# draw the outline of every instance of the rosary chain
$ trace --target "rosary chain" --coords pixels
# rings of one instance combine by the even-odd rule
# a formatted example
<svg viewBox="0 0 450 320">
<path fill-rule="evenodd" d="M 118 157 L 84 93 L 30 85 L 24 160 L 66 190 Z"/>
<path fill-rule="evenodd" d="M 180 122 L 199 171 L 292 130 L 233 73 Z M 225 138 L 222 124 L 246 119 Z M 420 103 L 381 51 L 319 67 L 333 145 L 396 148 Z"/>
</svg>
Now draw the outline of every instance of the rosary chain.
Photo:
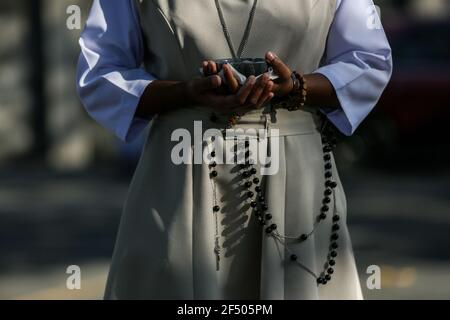
<svg viewBox="0 0 450 320">
<path fill-rule="evenodd" d="M 234 59 L 240 59 L 246 47 L 252 26 L 254 17 L 256 10 L 258 0 L 254 0 L 252 8 L 250 12 L 249 17 L 244 34 L 239 47 L 237 54 L 236 52 L 231 39 L 220 4 L 219 0 L 215 0 L 216 5 L 219 17 L 223 30 L 226 39 L 232 55 Z"/>
</svg>

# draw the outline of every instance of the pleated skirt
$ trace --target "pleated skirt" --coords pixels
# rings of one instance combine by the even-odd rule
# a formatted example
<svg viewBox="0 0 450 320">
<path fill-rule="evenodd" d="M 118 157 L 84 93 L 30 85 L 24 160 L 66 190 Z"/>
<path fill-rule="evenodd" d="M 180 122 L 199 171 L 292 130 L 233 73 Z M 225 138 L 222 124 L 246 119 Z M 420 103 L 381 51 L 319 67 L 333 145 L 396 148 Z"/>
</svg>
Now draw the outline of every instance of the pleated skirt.
<svg viewBox="0 0 450 320">
<path fill-rule="evenodd" d="M 173 149 L 180 141 L 172 141 L 174 131 L 181 128 L 195 135 L 194 121 L 201 121 L 204 130 L 218 126 L 205 112 L 178 111 L 153 120 L 139 163 L 132 180 L 123 212 L 106 286 L 105 299 L 356 299 L 363 299 L 347 224 L 346 197 L 332 157 L 333 180 L 338 184 L 333 193 L 329 210 L 341 216 L 336 263 L 331 281 L 324 285 L 318 285 L 316 277 L 323 271 L 328 258 L 332 225 L 331 215 L 316 226 L 316 219 L 321 209 L 325 183 L 324 173 L 323 148 L 318 120 L 305 111 L 297 117 L 290 115 L 283 120 L 270 124 L 282 132 L 267 139 L 277 139 L 278 170 L 276 174 L 262 176 L 259 169 L 257 175 L 262 182 L 265 198 L 278 233 L 293 237 L 314 231 L 306 242 L 290 241 L 287 249 L 284 243 L 266 233 L 265 228 L 258 223 L 254 210 L 249 207 L 236 164 L 219 164 L 215 169 L 218 175 L 212 184 L 210 167 L 207 163 L 198 164 L 192 163 L 174 164 Z M 267 118 L 263 121 L 249 115 L 245 127 L 267 127 Z M 220 259 L 218 264 L 215 249 L 215 238 L 219 234 Z M 214 199 L 219 202 L 220 212 L 213 213 Z M 187 157 L 195 157 L 195 141 L 191 142 L 192 151 Z M 296 262 L 290 259 L 292 252 L 298 257 Z M 223 143 L 224 149 L 229 148 L 229 144 Z M 204 142 L 202 149 L 208 147 Z"/>
</svg>

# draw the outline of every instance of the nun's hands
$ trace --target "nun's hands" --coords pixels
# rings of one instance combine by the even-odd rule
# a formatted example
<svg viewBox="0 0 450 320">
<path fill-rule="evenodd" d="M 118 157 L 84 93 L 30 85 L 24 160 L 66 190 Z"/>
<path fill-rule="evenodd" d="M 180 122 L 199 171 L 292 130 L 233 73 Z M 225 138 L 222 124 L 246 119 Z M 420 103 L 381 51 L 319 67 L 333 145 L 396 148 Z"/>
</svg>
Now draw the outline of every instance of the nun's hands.
<svg viewBox="0 0 450 320">
<path fill-rule="evenodd" d="M 264 94 L 253 93 L 254 89 L 260 87 L 255 85 L 255 77 L 249 77 L 244 85 L 239 88 L 237 92 L 233 94 L 229 93 L 228 94 L 218 93 L 217 89 L 221 87 L 222 83 L 222 79 L 217 75 L 210 76 L 185 82 L 184 91 L 186 98 L 190 104 L 199 105 L 213 108 L 220 112 L 234 112 L 241 115 L 248 111 L 258 107 L 264 103 L 268 98 L 273 97 L 273 93 L 269 91 L 267 94 L 267 98 Z M 255 104 L 250 99 L 256 96 L 259 96 Z M 265 90 L 257 89 L 261 92 Z"/>
<path fill-rule="evenodd" d="M 261 108 L 264 104 L 272 99 L 274 95 L 272 92 L 273 83 L 270 79 L 268 73 L 264 74 L 256 80 L 254 76 L 248 77 L 247 81 L 241 86 L 239 84 L 237 80 L 234 76 L 230 67 L 226 63 L 223 67 L 226 84 L 221 82 L 220 86 L 215 89 L 215 93 L 221 94 L 228 97 L 230 99 L 239 101 L 239 105 L 236 110 L 238 114 L 244 114 L 249 111 L 256 108 L 256 109 Z M 217 64 L 213 61 L 203 61 L 203 72 L 206 77 L 218 74 Z"/>
</svg>

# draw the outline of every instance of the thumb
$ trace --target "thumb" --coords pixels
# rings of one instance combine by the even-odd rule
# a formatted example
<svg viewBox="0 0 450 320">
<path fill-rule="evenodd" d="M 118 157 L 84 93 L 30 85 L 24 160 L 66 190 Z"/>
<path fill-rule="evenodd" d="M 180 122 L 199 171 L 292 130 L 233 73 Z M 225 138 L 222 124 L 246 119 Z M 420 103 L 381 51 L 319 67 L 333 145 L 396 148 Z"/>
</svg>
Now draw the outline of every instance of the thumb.
<svg viewBox="0 0 450 320">
<path fill-rule="evenodd" d="M 269 51 L 266 55 L 266 60 L 273 68 L 275 72 L 281 79 L 286 80 L 290 78 L 291 76 L 291 72 L 290 68 L 286 66 L 286 65 L 277 55 L 272 52 Z"/>
<path fill-rule="evenodd" d="M 192 89 L 196 92 L 201 92 L 209 90 L 215 89 L 221 86 L 221 78 L 217 75 L 214 75 L 210 76 L 197 79 L 192 80 Z"/>
</svg>

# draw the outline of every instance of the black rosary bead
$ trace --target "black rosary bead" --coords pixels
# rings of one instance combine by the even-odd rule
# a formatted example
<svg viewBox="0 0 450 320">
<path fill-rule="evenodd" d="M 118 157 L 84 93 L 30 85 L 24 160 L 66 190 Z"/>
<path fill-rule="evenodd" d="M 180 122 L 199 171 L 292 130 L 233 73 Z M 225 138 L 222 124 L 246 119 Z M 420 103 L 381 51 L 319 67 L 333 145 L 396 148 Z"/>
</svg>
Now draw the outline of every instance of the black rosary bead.
<svg viewBox="0 0 450 320">
<path fill-rule="evenodd" d="M 327 163 L 325 166 L 326 171 L 327 170 L 331 170 L 332 168 L 332 167 L 331 163 Z"/>
<path fill-rule="evenodd" d="M 213 211 L 215 212 L 219 212 L 220 211 L 220 207 L 216 205 L 216 206 L 213 207 Z"/>
<path fill-rule="evenodd" d="M 250 205 L 253 209 L 254 208 L 257 206 L 257 202 L 253 201 L 250 203 Z"/>
<path fill-rule="evenodd" d="M 250 188 L 252 186 L 252 182 L 248 181 L 245 183 L 245 187 L 248 188 Z"/>
<path fill-rule="evenodd" d="M 329 269 L 328 267 L 327 273 L 329 274 L 333 274 L 334 273 L 334 269 L 330 267 Z"/>
<path fill-rule="evenodd" d="M 317 283 L 320 284 L 324 284 L 325 279 L 322 278 L 322 277 L 318 277 L 320 278 L 317 278 Z"/>
<path fill-rule="evenodd" d="M 252 191 L 248 191 L 250 192 L 247 192 L 247 197 L 249 198 L 253 198 L 254 194 Z"/>
<path fill-rule="evenodd" d="M 324 156 L 324 160 L 326 161 L 330 161 L 331 159 L 331 155 L 327 154 L 325 155 Z"/>
<path fill-rule="evenodd" d="M 324 193 L 325 196 L 330 196 L 332 194 L 332 190 L 330 189 L 326 189 Z"/>
<path fill-rule="evenodd" d="M 217 163 L 215 162 L 211 162 L 210 165 L 210 167 L 215 168 L 217 165 Z"/>
<path fill-rule="evenodd" d="M 333 181 L 326 181 L 326 186 L 333 189 L 337 187 L 337 183 Z"/>
<path fill-rule="evenodd" d="M 332 250 L 333 249 L 337 249 L 338 248 L 338 244 L 335 242 L 334 241 L 331 245 Z"/>
<path fill-rule="evenodd" d="M 273 229 L 272 230 L 271 226 L 270 226 L 265 229 L 265 230 L 267 234 L 268 234 L 272 233 Z"/>
<path fill-rule="evenodd" d="M 327 205 L 323 205 L 325 206 L 322 206 L 321 211 L 322 212 L 324 213 L 329 211 L 329 207 Z"/>
<path fill-rule="evenodd" d="M 298 238 L 302 241 L 306 241 L 308 239 L 308 235 L 307 234 L 303 234 Z"/>
<path fill-rule="evenodd" d="M 337 252 L 334 250 L 330 252 L 330 256 L 334 258 L 337 257 Z"/>
<path fill-rule="evenodd" d="M 216 156 L 216 152 L 214 151 L 211 152 L 211 157 L 215 158 L 214 157 Z"/>
<path fill-rule="evenodd" d="M 257 169 L 256 168 L 252 168 L 250 171 L 250 173 L 254 175 L 255 174 L 257 173 Z"/>
<path fill-rule="evenodd" d="M 298 257 L 296 256 L 298 255 L 292 254 L 291 254 L 290 258 L 292 261 L 296 261 Z"/>
<path fill-rule="evenodd" d="M 330 259 L 328 263 L 330 266 L 334 266 L 336 264 L 335 260 L 331 259 Z"/>
<path fill-rule="evenodd" d="M 334 231 L 338 231 L 340 228 L 338 224 L 334 224 L 332 227 L 333 232 Z"/>
<path fill-rule="evenodd" d="M 255 189 L 256 192 L 259 193 L 262 191 L 262 190 L 260 186 L 256 186 Z"/>
<path fill-rule="evenodd" d="M 328 273 L 325 277 L 326 280 L 329 281 L 331 280 L 331 277 Z"/>
<path fill-rule="evenodd" d="M 271 220 L 272 219 L 272 215 L 270 214 L 266 214 L 265 216 L 267 220 Z"/>
<path fill-rule="evenodd" d="M 278 229 L 277 228 L 277 225 L 276 224 L 273 224 L 269 226 L 274 230 Z"/>
<path fill-rule="evenodd" d="M 250 173 L 249 171 L 244 171 L 242 174 L 243 177 L 245 178 L 249 178 L 251 174 Z"/>
<path fill-rule="evenodd" d="M 211 172 L 211 177 L 215 178 L 216 177 L 218 176 L 217 170 L 216 172 L 215 170 Z"/>
<path fill-rule="evenodd" d="M 259 178 L 254 178 L 253 181 L 254 184 L 258 184 L 260 182 Z"/>
<path fill-rule="evenodd" d="M 327 171 L 325 174 L 325 178 L 327 178 L 327 179 L 332 177 L 332 172 L 331 171 Z"/>
<path fill-rule="evenodd" d="M 325 220 L 327 216 L 325 213 L 321 213 L 319 216 L 320 221 L 321 220 Z"/>
<path fill-rule="evenodd" d="M 338 240 L 339 237 L 337 233 L 333 233 L 331 237 L 331 239 L 335 241 Z"/>
<path fill-rule="evenodd" d="M 323 199 L 323 203 L 325 204 L 329 204 L 331 201 L 330 197 L 326 197 Z"/>
<path fill-rule="evenodd" d="M 332 151 L 332 148 L 329 146 L 325 146 L 323 149 L 323 151 L 327 153 Z"/>
<path fill-rule="evenodd" d="M 333 218 L 333 222 L 338 222 L 340 220 L 340 216 L 338 215 L 334 215 Z"/>
</svg>

